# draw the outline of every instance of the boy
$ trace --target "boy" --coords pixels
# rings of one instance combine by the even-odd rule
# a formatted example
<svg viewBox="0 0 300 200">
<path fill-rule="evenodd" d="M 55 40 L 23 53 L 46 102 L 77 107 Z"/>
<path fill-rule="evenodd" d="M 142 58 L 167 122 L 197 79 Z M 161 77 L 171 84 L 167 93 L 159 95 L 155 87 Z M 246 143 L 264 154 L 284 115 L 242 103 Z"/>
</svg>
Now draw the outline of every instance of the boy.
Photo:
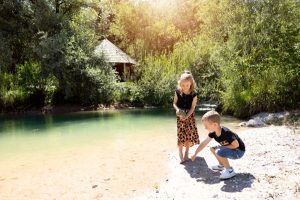
<svg viewBox="0 0 300 200">
<path fill-rule="evenodd" d="M 225 169 L 220 176 L 220 179 L 227 179 L 232 177 L 236 175 L 233 169 L 230 165 L 228 159 L 239 159 L 244 155 L 245 151 L 245 146 L 243 142 L 239 137 L 239 136 L 228 129 L 220 125 L 220 115 L 215 111 L 209 111 L 203 115 L 202 120 L 205 127 L 209 132 L 208 137 L 199 145 L 191 159 L 194 161 L 198 153 L 214 138 L 217 142 L 221 144 L 221 145 L 209 148 L 218 161 L 220 165 L 213 166 L 212 169 L 222 171 L 225 167 Z"/>
</svg>

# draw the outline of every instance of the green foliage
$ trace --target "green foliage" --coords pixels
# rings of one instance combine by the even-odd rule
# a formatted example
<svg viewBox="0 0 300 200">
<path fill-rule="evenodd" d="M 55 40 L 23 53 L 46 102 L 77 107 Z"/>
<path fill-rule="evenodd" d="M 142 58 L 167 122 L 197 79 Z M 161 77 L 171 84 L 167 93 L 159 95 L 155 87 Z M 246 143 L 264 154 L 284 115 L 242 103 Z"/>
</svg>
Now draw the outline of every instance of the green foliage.
<svg viewBox="0 0 300 200">
<path fill-rule="evenodd" d="M 18 86 L 19 84 L 25 88 L 23 89 L 30 90 L 28 91 L 38 89 L 42 87 L 41 67 L 40 63 L 32 61 L 27 61 L 23 64 L 25 65 L 18 64 L 16 67 L 16 74 Z"/>
<path fill-rule="evenodd" d="M 57 80 L 53 77 L 43 77 L 41 71 L 41 64 L 35 61 L 29 61 L 24 63 L 24 65 L 20 64 L 16 66 L 16 75 L 9 73 L 3 73 L 0 77 L 1 82 L 0 95 L 1 98 L 0 103 L 0 107 L 5 108 L 9 110 L 20 110 L 33 107 L 51 104 L 52 97 L 57 87 Z"/>
<path fill-rule="evenodd" d="M 145 99 L 146 103 L 148 98 L 153 99 L 153 102 L 160 102 L 161 105 L 171 105 L 175 90 L 177 86 L 177 81 L 183 71 L 187 69 L 191 71 L 197 84 L 197 91 L 199 94 L 199 99 L 201 100 L 219 101 L 220 84 L 219 80 L 220 74 L 219 66 L 217 64 L 214 52 L 217 51 L 217 45 L 203 36 L 199 36 L 178 44 L 174 47 L 174 51 L 172 53 L 159 56 L 150 56 L 144 59 L 142 66 L 141 78 L 139 86 L 142 87 L 143 93 L 147 96 Z M 152 101 L 147 103 L 152 104 Z"/>
<path fill-rule="evenodd" d="M 222 51 L 222 55 L 218 55 L 222 58 L 221 64 L 222 76 L 221 82 L 224 83 L 225 89 L 222 94 L 222 98 L 225 110 L 231 111 L 238 116 L 248 116 L 263 111 L 275 111 L 284 108 L 297 108 L 299 105 L 300 92 L 299 79 L 300 70 L 299 37 L 300 24 L 299 8 L 294 1 L 277 1 L 272 1 L 246 2 L 243 4 L 235 7 L 234 13 L 229 21 L 231 26 L 229 40 Z"/>
<path fill-rule="evenodd" d="M 80 98 L 82 102 L 89 105 L 93 104 L 102 103 L 112 103 L 114 99 L 114 95 L 113 93 L 116 88 L 116 84 L 117 80 L 116 72 L 112 68 L 112 66 L 107 64 L 102 61 L 104 60 L 99 60 L 99 58 L 94 58 L 94 62 L 84 70 L 82 75 L 78 81 L 78 91 Z"/>
<path fill-rule="evenodd" d="M 26 99 L 31 95 L 27 92 L 26 92 L 24 88 L 21 88 L 16 85 L 17 80 L 18 79 L 11 74 L 7 73 L 3 72 L 5 73 L 1 73 L 0 78 L 0 87 L 1 85 L 0 92 L 0 110 L 4 110 L 4 108 L 12 109 L 16 106 L 19 106 L 25 103 Z"/>
<path fill-rule="evenodd" d="M 219 101 L 219 93 L 221 89 L 220 82 L 219 83 L 220 75 L 220 69 L 217 60 L 216 52 L 218 52 L 219 47 L 217 43 L 212 41 L 205 35 L 200 35 L 189 40 L 176 46 L 172 54 L 172 57 L 175 61 L 176 65 L 181 66 L 185 66 L 185 68 L 191 71 L 198 87 L 197 89 L 199 96 L 200 101 Z M 182 67 L 179 72 L 182 72 L 184 68 Z"/>
<path fill-rule="evenodd" d="M 141 78 L 138 83 L 143 100 L 144 103 L 148 105 L 161 106 L 169 106 L 172 101 L 177 84 L 177 76 L 178 72 L 182 72 L 183 71 L 178 69 L 181 67 L 176 66 L 172 59 L 168 59 L 168 55 L 161 55 L 160 57 L 156 57 L 152 56 L 146 57 L 143 64 L 142 63 L 143 69 Z"/>
<path fill-rule="evenodd" d="M 7 70 L 8 66 L 10 66 L 12 62 L 12 52 L 9 47 L 9 42 L 7 42 L 5 36 L 4 38 L 2 34 L 1 33 L 0 31 L 0 53 L 1 51 L 0 58 L 0 73 Z"/>
<path fill-rule="evenodd" d="M 1 26 L 0 33 L 0 39 L 6 42 L 0 44 L 0 49 L 3 49 L 1 56 L 0 66 L 1 78 L 5 76 L 12 77 L 1 86 L 2 107 L 8 107 L 8 101 L 12 107 L 17 104 L 13 102 L 22 102 L 16 99 L 22 99 L 25 108 L 32 104 L 38 106 L 48 105 L 57 102 L 61 103 L 68 102 L 87 104 L 113 101 L 110 93 L 116 80 L 115 73 L 112 68 L 105 63 L 103 58 L 94 58 L 93 51 L 97 41 L 97 36 L 95 31 L 97 18 L 97 6 L 93 7 L 93 2 L 81 0 L 63 1 L 49 1 L 45 0 L 37 1 L 5 1 L 0 3 L 0 22 Z M 58 95 L 62 100 L 62 102 L 57 101 Z M 91 87 L 90 91 L 85 89 Z"/>
<path fill-rule="evenodd" d="M 197 15 L 197 6 L 200 4 L 196 1 L 182 1 L 166 3 L 158 1 L 138 1 L 135 3 L 128 1 L 121 1 L 123 2 L 112 5 L 115 9 L 112 13 L 112 23 L 108 30 L 109 38 L 132 56 L 138 59 L 142 59 L 149 54 L 155 55 L 159 55 L 167 52 L 171 52 L 175 44 L 184 38 L 187 38 L 198 32 L 200 21 Z M 181 17 L 177 17 L 179 13 Z"/>
<path fill-rule="evenodd" d="M 134 106 L 142 106 L 143 104 L 143 99 L 142 101 L 143 96 L 140 90 L 140 87 L 138 87 L 138 84 L 134 82 L 120 82 L 116 84 L 118 85 L 117 86 L 114 92 L 114 101 L 117 103 L 123 103 L 128 104 Z"/>
<path fill-rule="evenodd" d="M 2 91 L 1 98 L 1 107 L 4 108 L 11 110 L 14 110 L 20 108 L 20 106 L 26 105 L 27 102 L 25 101 L 29 98 L 29 94 L 22 90 L 18 89 L 16 90 Z"/>
<path fill-rule="evenodd" d="M 260 1 L 218 0 L 133 1 L 87 0 L 54 1 L 44 0 L 35 1 L 23 0 L 0 0 L 0 106 L 2 111 L 62 103 L 92 104 L 117 102 L 140 105 L 170 106 L 172 101 L 178 78 L 185 68 L 193 73 L 201 100 L 216 101 L 223 105 L 223 110 L 244 117 L 259 112 L 298 108 L 300 96 L 300 24 L 300 8 L 298 0 L 264 0 Z M 134 68 L 136 81 L 128 83 L 118 83 L 115 72 L 109 64 L 105 63 L 104 58 L 94 56 L 94 49 L 100 38 L 108 38 L 139 62 Z"/>
</svg>

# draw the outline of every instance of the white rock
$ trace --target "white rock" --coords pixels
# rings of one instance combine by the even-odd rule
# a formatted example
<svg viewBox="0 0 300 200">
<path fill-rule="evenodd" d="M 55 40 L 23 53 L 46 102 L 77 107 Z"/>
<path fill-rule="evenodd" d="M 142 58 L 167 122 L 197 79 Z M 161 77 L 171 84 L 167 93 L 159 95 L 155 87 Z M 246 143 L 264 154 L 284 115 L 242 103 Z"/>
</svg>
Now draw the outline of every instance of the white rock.
<svg viewBox="0 0 300 200">
<path fill-rule="evenodd" d="M 247 127 L 259 127 L 266 126 L 266 125 L 261 119 L 257 118 L 255 119 L 250 119 L 246 124 Z"/>
</svg>

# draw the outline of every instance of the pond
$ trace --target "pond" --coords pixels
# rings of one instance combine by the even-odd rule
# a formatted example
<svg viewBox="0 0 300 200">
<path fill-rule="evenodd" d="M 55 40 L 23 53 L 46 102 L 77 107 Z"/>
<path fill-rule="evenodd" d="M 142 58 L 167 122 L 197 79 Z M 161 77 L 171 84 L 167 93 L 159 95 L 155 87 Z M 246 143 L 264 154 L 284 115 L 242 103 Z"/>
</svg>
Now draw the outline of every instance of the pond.
<svg viewBox="0 0 300 200">
<path fill-rule="evenodd" d="M 3 158 L 4 154 L 19 153 L 24 152 L 37 151 L 66 148 L 77 146 L 83 146 L 105 142 L 115 142 L 121 139 L 125 141 L 141 136 L 150 138 L 160 136 L 172 136 L 176 137 L 176 120 L 174 116 L 174 111 L 170 109 L 132 109 L 130 110 L 116 110 L 92 112 L 82 112 L 57 115 L 20 116 L 0 117 L 0 157 Z M 229 116 L 223 116 L 222 121 L 225 126 L 236 127 L 239 121 Z M 203 112 L 197 112 L 197 123 L 199 130 L 199 134 L 205 134 L 200 118 Z"/>
</svg>

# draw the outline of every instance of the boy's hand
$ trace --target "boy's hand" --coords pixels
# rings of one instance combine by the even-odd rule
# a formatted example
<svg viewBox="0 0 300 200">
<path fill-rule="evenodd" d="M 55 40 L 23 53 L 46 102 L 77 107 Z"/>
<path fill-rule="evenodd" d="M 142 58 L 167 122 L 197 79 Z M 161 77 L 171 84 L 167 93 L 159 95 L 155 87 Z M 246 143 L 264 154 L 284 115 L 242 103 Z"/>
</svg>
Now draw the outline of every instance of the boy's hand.
<svg viewBox="0 0 300 200">
<path fill-rule="evenodd" d="M 196 155 L 193 155 L 191 158 L 192 161 L 194 161 L 196 157 Z"/>
</svg>

